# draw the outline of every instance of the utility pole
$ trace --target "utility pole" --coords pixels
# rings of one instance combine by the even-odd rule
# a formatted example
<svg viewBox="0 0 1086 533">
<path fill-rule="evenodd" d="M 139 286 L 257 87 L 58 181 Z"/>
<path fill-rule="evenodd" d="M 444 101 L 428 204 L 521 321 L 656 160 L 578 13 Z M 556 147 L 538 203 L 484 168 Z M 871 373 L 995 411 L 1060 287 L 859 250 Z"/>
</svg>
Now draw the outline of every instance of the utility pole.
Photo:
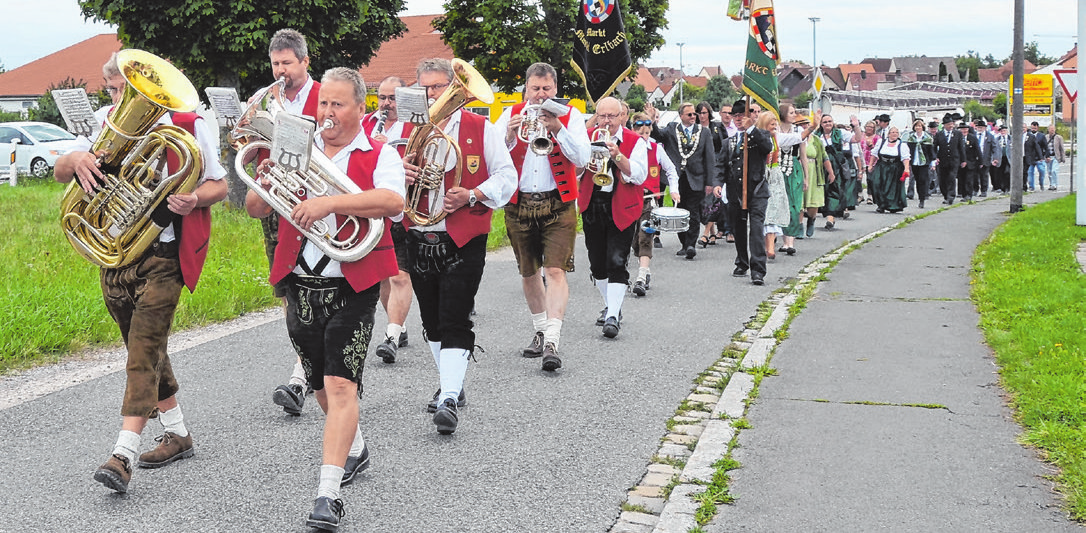
<svg viewBox="0 0 1086 533">
<path fill-rule="evenodd" d="M 817 56 L 817 44 L 816 31 L 817 23 L 821 19 L 818 17 L 809 17 L 809 19 L 812 23 L 812 65 L 811 76 L 812 88 L 814 85 L 818 69 Z M 821 103 L 816 95 L 816 98 L 812 100 L 813 104 L 812 109 L 821 109 Z M 818 94 L 816 90 L 815 94 Z"/>
<path fill-rule="evenodd" d="M 1013 47 L 1012 121 L 1010 133 L 1013 137 L 1011 164 L 1010 187 L 1011 191 L 1009 211 L 1015 213 L 1023 209 L 1023 192 L 1022 188 L 1024 144 L 1023 126 L 1024 120 L 1022 115 L 1024 110 L 1023 100 L 1024 56 L 1024 0 L 1015 0 L 1014 5 Z"/>
<path fill-rule="evenodd" d="M 682 49 L 685 43 L 676 43 L 679 48 L 680 58 L 680 77 L 678 82 L 680 91 L 680 104 L 685 101 L 684 99 L 683 92 L 685 80 L 684 81 L 685 75 L 683 70 Z"/>
</svg>

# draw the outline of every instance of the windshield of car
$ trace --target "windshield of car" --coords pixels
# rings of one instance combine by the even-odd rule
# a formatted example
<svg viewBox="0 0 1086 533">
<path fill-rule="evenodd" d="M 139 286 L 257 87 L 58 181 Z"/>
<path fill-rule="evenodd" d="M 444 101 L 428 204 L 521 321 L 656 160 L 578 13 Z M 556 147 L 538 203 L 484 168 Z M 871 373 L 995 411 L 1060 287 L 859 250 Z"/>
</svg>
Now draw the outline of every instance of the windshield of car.
<svg viewBox="0 0 1086 533">
<path fill-rule="evenodd" d="M 34 124 L 24 126 L 24 129 L 34 138 L 42 142 L 46 142 L 62 140 L 72 140 L 76 138 L 74 135 L 54 125 L 48 124 Z"/>
</svg>

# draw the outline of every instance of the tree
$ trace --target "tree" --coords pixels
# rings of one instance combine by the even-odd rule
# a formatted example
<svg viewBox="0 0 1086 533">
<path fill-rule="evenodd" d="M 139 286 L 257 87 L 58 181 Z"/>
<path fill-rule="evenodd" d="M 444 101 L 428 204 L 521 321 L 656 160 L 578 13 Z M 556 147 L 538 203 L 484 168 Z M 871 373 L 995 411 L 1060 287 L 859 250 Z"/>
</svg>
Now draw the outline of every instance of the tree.
<svg viewBox="0 0 1086 533">
<path fill-rule="evenodd" d="M 976 53 L 971 50 L 966 55 L 955 57 L 955 63 L 959 75 L 959 79 L 964 80 L 968 79 L 972 71 L 980 66 L 981 61 Z"/>
<path fill-rule="evenodd" d="M 1058 58 L 1046 56 L 1041 53 L 1038 48 L 1038 44 L 1036 41 L 1032 41 L 1024 45 L 1023 53 L 1025 60 L 1030 62 L 1038 67 L 1045 66 L 1054 63 Z"/>
<path fill-rule="evenodd" d="M 971 65 L 968 72 L 968 81 L 973 82 L 979 82 L 980 80 L 979 73 L 979 69 L 977 65 Z"/>
<path fill-rule="evenodd" d="M 983 68 L 997 68 L 1001 67 L 1003 63 L 996 59 L 992 54 L 987 54 L 983 59 Z"/>
<path fill-rule="evenodd" d="M 648 95 L 645 88 L 639 84 L 632 84 L 624 97 L 626 102 L 632 110 L 630 111 L 642 112 L 648 99 Z"/>
<path fill-rule="evenodd" d="M 547 62 L 558 71 L 558 95 L 581 96 L 585 94 L 582 84 L 570 65 L 573 45 L 573 32 L 582 2 L 578 0 L 545 0 L 529 3 L 500 0 L 446 0 L 444 6 L 446 14 L 435 21 L 435 27 L 443 33 L 443 39 L 453 49 L 455 56 L 472 62 L 476 69 L 503 92 L 511 92 L 524 83 L 523 75 L 533 62 Z M 660 30 L 666 26 L 667 0 L 629 0 L 622 5 L 624 26 L 634 65 L 665 44 Z"/>
<path fill-rule="evenodd" d="M 1008 111 L 1007 106 L 1008 100 L 1006 92 L 1001 92 L 996 95 L 993 101 L 993 109 L 996 114 L 1000 116 L 1008 116 Z"/>
<path fill-rule="evenodd" d="M 990 121 L 1000 118 L 1003 118 L 1003 115 L 997 112 L 993 106 L 985 106 L 981 104 L 976 100 L 966 100 L 963 105 L 963 110 L 967 116 L 973 119 L 984 118 Z"/>
<path fill-rule="evenodd" d="M 704 99 L 710 103 L 718 111 L 722 104 L 734 102 L 738 97 L 738 93 L 728 76 L 718 75 L 710 78 L 705 90 Z"/>
<path fill-rule="evenodd" d="M 404 0 L 284 0 L 272 3 L 244 0 L 228 2 L 213 0 L 78 0 L 85 17 L 118 25 L 118 38 L 127 46 L 145 50 L 167 58 L 180 68 L 198 89 L 213 86 L 237 87 L 243 100 L 257 89 L 271 83 L 267 49 L 270 38 L 277 29 L 292 27 L 307 37 L 312 71 L 318 79 L 326 68 L 337 66 L 357 67 L 367 63 L 383 42 L 402 33 L 406 27 L 396 14 L 404 9 Z"/>
<path fill-rule="evenodd" d="M 798 109 L 803 110 L 807 109 L 809 105 L 813 99 L 813 94 L 810 92 L 803 92 L 795 97 L 793 101 L 793 105 Z"/>
</svg>

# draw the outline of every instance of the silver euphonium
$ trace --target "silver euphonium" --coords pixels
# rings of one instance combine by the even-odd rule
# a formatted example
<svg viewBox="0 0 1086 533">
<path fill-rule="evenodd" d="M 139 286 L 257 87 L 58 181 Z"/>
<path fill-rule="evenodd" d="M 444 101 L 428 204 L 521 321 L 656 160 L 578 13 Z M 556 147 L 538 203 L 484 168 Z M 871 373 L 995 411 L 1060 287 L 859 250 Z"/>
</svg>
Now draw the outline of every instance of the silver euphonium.
<svg viewBox="0 0 1086 533">
<path fill-rule="evenodd" d="M 549 133 L 540 120 L 540 115 L 542 111 L 542 104 L 526 104 L 521 111 L 522 122 L 518 131 L 518 138 L 522 141 L 528 144 L 532 152 L 538 155 L 548 155 L 553 149 L 553 143 L 549 138 Z"/>
<path fill-rule="evenodd" d="M 334 191 L 343 194 L 355 194 L 363 191 L 324 154 L 317 149 L 312 152 L 308 166 L 305 170 L 288 170 L 280 166 L 272 166 L 265 176 L 271 183 L 270 189 L 264 189 L 258 178 L 248 173 L 244 163 L 258 150 L 270 150 L 275 131 L 274 122 L 277 113 L 286 112 L 282 103 L 286 80 L 281 78 L 274 83 L 258 92 L 230 134 L 230 141 L 237 151 L 235 170 L 243 182 L 330 258 L 340 262 L 351 262 L 362 258 L 376 247 L 384 231 L 384 218 L 370 218 L 367 232 L 361 236 L 361 221 L 359 217 L 347 215 L 343 225 L 333 228 L 322 220 L 314 222 L 308 231 L 293 222 L 291 214 L 295 206 L 301 203 L 303 194 L 310 198 L 329 195 Z M 330 119 L 322 124 L 317 133 L 334 125 Z M 338 238 L 345 228 L 349 230 L 345 238 Z"/>
</svg>

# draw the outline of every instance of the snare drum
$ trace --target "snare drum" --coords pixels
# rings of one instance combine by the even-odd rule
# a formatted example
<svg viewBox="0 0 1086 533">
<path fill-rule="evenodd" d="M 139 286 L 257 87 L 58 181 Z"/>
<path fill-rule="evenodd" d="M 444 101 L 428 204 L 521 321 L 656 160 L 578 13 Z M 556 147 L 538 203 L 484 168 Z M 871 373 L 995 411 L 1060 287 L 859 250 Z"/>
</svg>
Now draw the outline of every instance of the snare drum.
<svg viewBox="0 0 1086 533">
<path fill-rule="evenodd" d="M 672 207 L 660 207 L 652 210 L 651 215 L 651 226 L 661 232 L 686 232 L 689 228 L 689 211 L 680 208 Z"/>
</svg>

